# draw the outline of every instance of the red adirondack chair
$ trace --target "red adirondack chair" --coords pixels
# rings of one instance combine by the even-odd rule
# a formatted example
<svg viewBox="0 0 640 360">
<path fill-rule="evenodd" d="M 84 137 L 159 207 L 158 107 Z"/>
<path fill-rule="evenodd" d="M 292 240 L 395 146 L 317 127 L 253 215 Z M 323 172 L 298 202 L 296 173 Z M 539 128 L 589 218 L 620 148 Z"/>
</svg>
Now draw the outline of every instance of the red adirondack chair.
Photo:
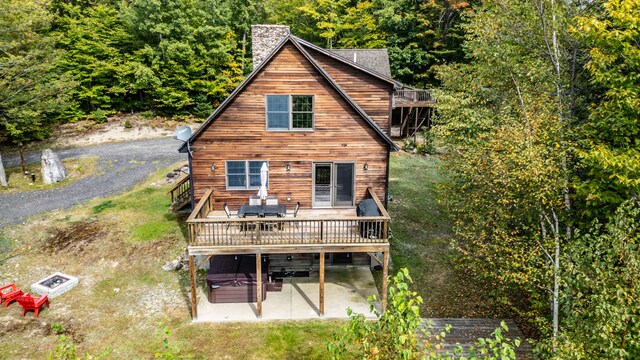
<svg viewBox="0 0 640 360">
<path fill-rule="evenodd" d="M 7 308 L 10 302 L 14 301 L 19 296 L 23 295 L 23 291 L 16 287 L 16 284 L 11 283 L 0 287 L 0 304 L 4 301 L 4 307 Z"/>
<path fill-rule="evenodd" d="M 33 297 L 27 292 L 24 296 L 19 296 L 16 300 L 23 308 L 22 316 L 24 317 L 25 313 L 29 310 L 35 310 L 35 318 L 38 318 L 39 311 L 43 305 L 49 306 L 49 300 L 47 296 L 37 297 Z"/>
</svg>

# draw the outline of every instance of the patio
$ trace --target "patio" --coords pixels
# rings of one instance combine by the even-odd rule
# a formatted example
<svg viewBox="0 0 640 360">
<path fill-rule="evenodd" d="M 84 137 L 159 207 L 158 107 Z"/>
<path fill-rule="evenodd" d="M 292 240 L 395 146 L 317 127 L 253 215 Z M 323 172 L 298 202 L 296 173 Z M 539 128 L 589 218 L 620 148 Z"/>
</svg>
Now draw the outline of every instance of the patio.
<svg viewBox="0 0 640 360">
<path fill-rule="evenodd" d="M 259 318 L 256 303 L 213 304 L 208 302 L 207 297 L 201 288 L 198 289 L 199 299 L 197 307 L 197 322 L 224 322 L 274 320 L 295 320 L 329 318 L 347 318 L 347 308 L 351 308 L 354 312 L 364 314 L 368 318 L 374 318 L 370 312 L 367 298 L 374 293 L 378 299 L 376 306 L 377 310 L 381 311 L 380 297 L 370 270 L 365 266 L 337 266 L 325 268 L 325 312 L 324 316 L 319 316 L 319 279 L 318 272 L 312 272 L 309 278 L 285 278 L 282 290 L 278 292 L 268 292 L 266 299 L 262 302 L 263 316 Z"/>
</svg>

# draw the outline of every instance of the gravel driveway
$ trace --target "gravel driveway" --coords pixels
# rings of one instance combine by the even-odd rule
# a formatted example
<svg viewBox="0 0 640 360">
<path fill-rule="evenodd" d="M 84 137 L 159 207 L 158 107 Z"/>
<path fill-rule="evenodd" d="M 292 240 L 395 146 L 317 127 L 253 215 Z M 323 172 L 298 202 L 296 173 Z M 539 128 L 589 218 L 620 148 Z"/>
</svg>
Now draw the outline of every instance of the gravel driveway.
<svg viewBox="0 0 640 360">
<path fill-rule="evenodd" d="M 61 159 L 94 156 L 98 156 L 97 174 L 84 178 L 64 187 L 47 190 L 17 193 L 0 194 L 0 228 L 10 224 L 15 224 L 23 221 L 30 216 L 46 211 L 63 208 L 69 208 L 91 199 L 121 192 L 132 187 L 159 169 L 181 160 L 187 161 L 187 155 L 178 153 L 179 142 L 170 138 L 141 140 L 64 149 L 54 151 Z M 6 156 L 2 155 L 5 167 L 20 165 L 19 155 L 12 155 Z M 40 162 L 40 152 L 26 155 L 27 163 Z"/>
</svg>

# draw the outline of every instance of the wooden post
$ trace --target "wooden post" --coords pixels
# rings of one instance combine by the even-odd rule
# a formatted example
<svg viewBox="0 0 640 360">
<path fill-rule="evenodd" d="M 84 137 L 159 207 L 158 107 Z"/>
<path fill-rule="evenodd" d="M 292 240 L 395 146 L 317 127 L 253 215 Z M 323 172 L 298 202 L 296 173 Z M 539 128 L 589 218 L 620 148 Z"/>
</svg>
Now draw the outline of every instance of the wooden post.
<svg viewBox="0 0 640 360">
<path fill-rule="evenodd" d="M 196 277 L 195 260 L 195 256 L 189 256 L 189 269 L 190 273 L 191 293 L 192 319 L 197 321 L 197 305 L 196 282 Z"/>
<path fill-rule="evenodd" d="M 320 256 L 319 279 L 319 308 L 320 316 L 324 316 L 324 287 L 325 275 L 325 254 L 324 252 L 320 252 Z"/>
<path fill-rule="evenodd" d="M 257 253 L 256 256 L 256 265 L 257 287 L 257 305 L 258 317 L 261 318 L 262 316 L 262 278 L 261 257 L 261 253 Z"/>
<path fill-rule="evenodd" d="M 389 251 L 387 251 L 383 253 L 383 267 L 382 290 L 382 311 L 383 313 L 386 309 L 387 303 L 388 283 L 388 277 L 389 255 Z"/>
</svg>

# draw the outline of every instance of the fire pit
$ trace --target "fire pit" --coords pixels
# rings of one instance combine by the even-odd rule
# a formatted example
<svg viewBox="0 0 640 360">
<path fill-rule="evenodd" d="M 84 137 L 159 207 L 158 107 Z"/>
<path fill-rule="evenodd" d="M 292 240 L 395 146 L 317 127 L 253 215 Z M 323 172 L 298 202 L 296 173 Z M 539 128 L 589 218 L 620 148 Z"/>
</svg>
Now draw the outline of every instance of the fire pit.
<svg viewBox="0 0 640 360">
<path fill-rule="evenodd" d="M 31 291 L 41 295 L 47 295 L 50 299 L 58 296 L 66 292 L 74 287 L 78 284 L 78 278 L 73 276 L 67 275 L 60 272 L 57 272 L 31 285 Z"/>
</svg>

